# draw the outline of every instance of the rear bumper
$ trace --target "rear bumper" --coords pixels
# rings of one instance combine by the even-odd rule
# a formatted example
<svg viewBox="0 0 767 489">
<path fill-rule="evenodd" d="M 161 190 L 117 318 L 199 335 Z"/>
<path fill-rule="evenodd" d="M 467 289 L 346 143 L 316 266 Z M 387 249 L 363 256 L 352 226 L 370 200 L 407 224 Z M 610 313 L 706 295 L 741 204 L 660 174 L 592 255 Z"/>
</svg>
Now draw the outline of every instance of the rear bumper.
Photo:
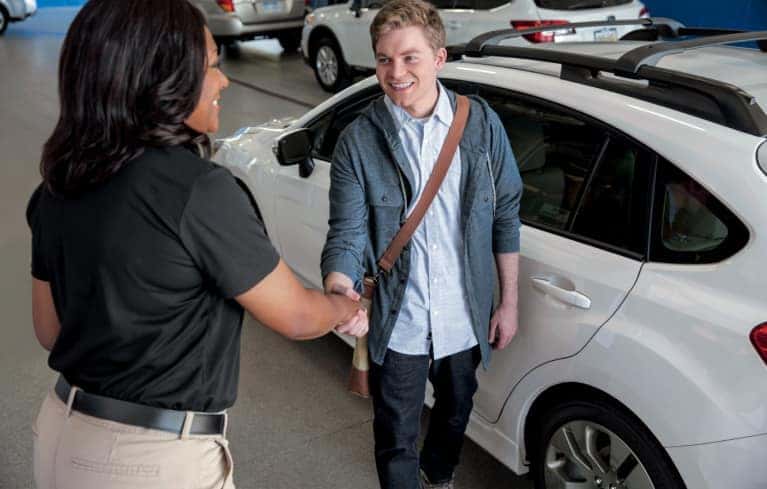
<svg viewBox="0 0 767 489">
<path fill-rule="evenodd" d="M 764 455 L 767 451 L 767 435 L 755 436 L 714 443 L 684 447 L 668 448 L 668 452 L 678 469 L 688 489 L 720 489 L 729 487 L 740 489 L 764 489 L 767 479 L 767 466 L 764 462 Z"/>
<path fill-rule="evenodd" d="M 294 30 L 299 33 L 303 26 L 303 16 L 276 21 L 247 24 L 243 24 L 239 18 L 233 15 L 208 16 L 208 26 L 212 34 L 216 37 L 224 37 L 233 39 L 244 38 L 251 38 L 260 35 L 264 35 L 276 32 Z"/>
</svg>

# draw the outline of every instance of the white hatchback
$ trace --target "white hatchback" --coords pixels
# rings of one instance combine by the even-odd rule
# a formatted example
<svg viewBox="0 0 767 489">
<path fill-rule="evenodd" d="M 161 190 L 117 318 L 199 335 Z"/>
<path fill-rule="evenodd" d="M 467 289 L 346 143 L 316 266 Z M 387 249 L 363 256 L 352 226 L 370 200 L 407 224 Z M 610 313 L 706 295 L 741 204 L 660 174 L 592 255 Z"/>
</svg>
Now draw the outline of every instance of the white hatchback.
<svg viewBox="0 0 767 489">
<path fill-rule="evenodd" d="M 509 41 L 520 45 L 554 42 L 616 40 L 633 28 L 620 26 L 593 28 L 563 28 L 562 24 L 613 19 L 632 19 L 650 16 L 647 8 L 638 0 L 429 0 L 438 7 L 446 29 L 448 45 L 462 44 L 482 33 L 511 27 L 522 29 L 550 26 L 554 29 L 516 38 Z M 356 73 L 369 71 L 375 67 L 374 58 L 370 44 L 369 26 L 385 0 L 352 0 L 317 9 L 306 17 L 301 39 L 301 47 L 304 58 L 314 71 L 317 81 L 326 91 L 335 92 L 347 86 Z"/>
<path fill-rule="evenodd" d="M 762 200 L 767 190 L 767 52 L 718 44 L 767 37 L 767 32 L 705 37 L 708 32 L 646 20 L 641 36 L 702 34 L 689 40 L 658 43 L 634 41 L 553 45 L 537 48 L 499 46 L 503 36 L 485 36 L 468 43 L 464 60 L 446 65 L 440 81 L 455 91 L 482 96 L 498 113 L 507 130 L 523 179 L 519 333 L 506 350 L 495 353 L 489 371 L 481 371 L 468 435 L 516 473 L 532 471 L 537 488 L 646 489 L 764 489 L 767 479 L 767 278 L 767 207 Z M 285 260 L 307 284 L 321 287 L 319 260 L 327 229 L 329 176 L 332 152 L 341 131 L 381 92 L 372 77 L 341 92 L 298 119 L 245 128 L 222 143 L 215 160 L 231 169 L 253 196 L 271 238 Z"/>
<path fill-rule="evenodd" d="M 0 0 L 0 35 L 4 34 L 9 24 L 8 23 L 21 21 L 36 13 L 37 9 L 37 4 L 36 0 Z"/>
</svg>

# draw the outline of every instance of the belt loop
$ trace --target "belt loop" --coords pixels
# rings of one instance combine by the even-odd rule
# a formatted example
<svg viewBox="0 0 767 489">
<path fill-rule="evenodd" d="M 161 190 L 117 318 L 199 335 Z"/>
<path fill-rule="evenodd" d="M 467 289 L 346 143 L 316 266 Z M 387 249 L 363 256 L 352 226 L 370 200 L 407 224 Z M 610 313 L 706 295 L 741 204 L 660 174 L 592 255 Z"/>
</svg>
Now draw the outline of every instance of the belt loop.
<svg viewBox="0 0 767 489">
<path fill-rule="evenodd" d="M 187 439 L 189 436 L 194 418 L 195 413 L 191 411 L 187 411 L 185 417 L 180 437 L 182 439 Z"/>
<path fill-rule="evenodd" d="M 81 390 L 80 388 L 75 386 L 71 386 L 68 395 L 66 406 L 66 417 L 69 417 L 71 413 L 73 404 L 76 396 L 77 391 Z"/>
<path fill-rule="evenodd" d="M 222 435 L 224 439 L 227 439 L 228 419 L 228 412 L 225 411 L 223 414 L 224 414 L 224 422 L 223 431 Z"/>
</svg>

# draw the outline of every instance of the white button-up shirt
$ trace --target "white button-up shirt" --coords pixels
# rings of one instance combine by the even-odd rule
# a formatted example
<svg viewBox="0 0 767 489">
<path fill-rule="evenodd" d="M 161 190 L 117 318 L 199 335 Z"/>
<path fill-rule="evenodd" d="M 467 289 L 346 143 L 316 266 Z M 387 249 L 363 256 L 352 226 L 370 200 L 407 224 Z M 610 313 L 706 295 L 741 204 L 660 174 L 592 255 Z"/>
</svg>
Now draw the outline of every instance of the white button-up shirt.
<svg viewBox="0 0 767 489">
<path fill-rule="evenodd" d="M 463 265 L 464 245 L 461 233 L 461 209 L 460 188 L 461 172 L 460 149 L 457 149 L 448 172 L 436 196 L 411 240 L 411 265 L 409 278 L 400 311 L 387 347 L 402 354 L 428 354 L 431 346 L 435 360 L 470 348 L 478 344 L 473 330 L 465 286 Z M 453 111 L 445 89 L 438 82 L 439 94 L 438 101 L 431 116 L 421 119 L 413 117 L 385 96 L 385 102 L 395 122 L 404 151 L 413 173 L 415 197 L 407 211 L 409 216 L 418 201 L 431 174 L 453 119 Z"/>
</svg>

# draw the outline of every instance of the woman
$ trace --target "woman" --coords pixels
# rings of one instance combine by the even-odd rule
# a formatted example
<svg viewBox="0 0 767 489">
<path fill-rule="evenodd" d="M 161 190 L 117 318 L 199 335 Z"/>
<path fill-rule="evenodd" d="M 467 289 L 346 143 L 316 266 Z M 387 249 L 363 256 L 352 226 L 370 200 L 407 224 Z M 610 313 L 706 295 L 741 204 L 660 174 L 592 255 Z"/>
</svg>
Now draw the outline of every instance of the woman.
<svg viewBox="0 0 767 489">
<path fill-rule="evenodd" d="M 234 403 L 237 390 L 242 309 L 266 326 L 292 339 L 315 338 L 345 322 L 343 332 L 360 336 L 368 328 L 353 291 L 337 296 L 304 289 L 273 249 L 248 199 L 229 172 L 204 159 L 209 153 L 208 135 L 218 130 L 220 93 L 229 83 L 219 69 L 215 44 L 200 12 L 185 0 L 133 0 L 129 1 L 91 0 L 80 10 L 63 43 L 59 72 L 60 120 L 44 148 L 41 165 L 43 183 L 31 198 L 27 213 L 33 237 L 33 319 L 37 338 L 50 353 L 49 365 L 62 375 L 45 400 L 35 424 L 34 475 L 38 489 L 181 488 L 233 488 L 231 459 L 226 442 L 227 409 Z"/>
</svg>

